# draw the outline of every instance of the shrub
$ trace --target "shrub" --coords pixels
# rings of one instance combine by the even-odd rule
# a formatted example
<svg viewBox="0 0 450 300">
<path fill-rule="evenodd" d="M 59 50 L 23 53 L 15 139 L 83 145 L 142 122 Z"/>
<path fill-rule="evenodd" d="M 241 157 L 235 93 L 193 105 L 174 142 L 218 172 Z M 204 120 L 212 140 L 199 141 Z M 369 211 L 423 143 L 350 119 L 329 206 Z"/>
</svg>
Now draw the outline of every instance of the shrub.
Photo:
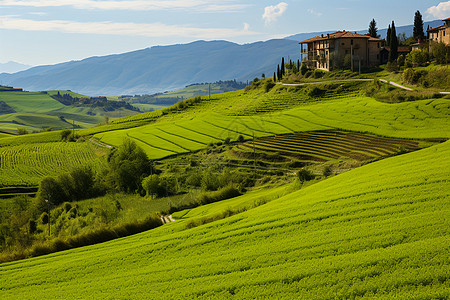
<svg viewBox="0 0 450 300">
<path fill-rule="evenodd" d="M 308 69 L 308 68 L 304 62 L 302 62 L 300 69 L 300 71 L 301 75 L 305 75 L 307 73 Z"/>
<path fill-rule="evenodd" d="M 67 200 L 66 195 L 63 189 L 59 183 L 55 178 L 49 177 L 44 177 L 41 181 L 39 186 L 38 193 L 38 197 L 41 199 L 49 201 L 51 203 L 56 205 L 62 203 L 66 200 Z"/>
<path fill-rule="evenodd" d="M 308 96 L 313 97 L 319 97 L 324 95 L 326 91 L 321 89 L 318 87 L 314 87 L 310 89 L 308 93 Z"/>
<path fill-rule="evenodd" d="M 324 76 L 325 72 L 321 70 L 315 69 L 317 70 L 314 70 L 313 76 L 315 79 L 322 78 Z"/>
<path fill-rule="evenodd" d="M 300 181 L 302 182 L 306 181 L 310 181 L 310 180 L 314 179 L 314 176 L 309 170 L 305 169 L 300 169 L 302 170 L 298 171 L 297 175 Z"/>
<path fill-rule="evenodd" d="M 217 191 L 211 192 L 206 192 L 201 194 L 197 200 L 197 202 L 203 205 L 215 202 L 232 198 L 241 195 L 241 194 L 238 189 L 237 189 L 231 185 L 228 186 L 223 188 Z"/>
</svg>

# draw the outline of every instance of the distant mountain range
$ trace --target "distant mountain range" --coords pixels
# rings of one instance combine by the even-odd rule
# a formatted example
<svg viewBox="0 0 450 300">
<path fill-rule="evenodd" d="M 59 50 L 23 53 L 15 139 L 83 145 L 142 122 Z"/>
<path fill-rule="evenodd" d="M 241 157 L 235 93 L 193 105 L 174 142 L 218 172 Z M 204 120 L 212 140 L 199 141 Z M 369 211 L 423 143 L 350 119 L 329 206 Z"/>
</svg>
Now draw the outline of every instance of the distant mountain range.
<svg viewBox="0 0 450 300">
<path fill-rule="evenodd" d="M 16 62 L 10 61 L 6 63 L 0 63 L 0 73 L 13 73 L 25 70 L 31 68 L 32 66 L 27 65 L 18 63 Z"/>
<path fill-rule="evenodd" d="M 54 65 L 34 67 L 28 70 L 12 74 L 0 74 L 0 81 L 5 84 L 31 91 L 50 90 L 69 90 L 88 95 L 110 95 L 154 93 L 182 88 L 190 84 L 202 82 L 212 82 L 222 80 L 235 80 L 242 81 L 251 80 L 256 77 L 261 77 L 262 72 L 271 77 L 282 57 L 299 58 L 299 47 L 298 42 L 286 39 L 280 39 L 241 45 L 224 41 L 199 41 L 187 44 L 153 47 L 137 51 L 122 54 L 88 58 L 80 61 L 73 61 Z"/>
<path fill-rule="evenodd" d="M 297 34 L 283 39 L 272 40 L 241 45 L 225 41 L 197 41 L 192 43 L 167 46 L 157 46 L 141 50 L 121 54 L 89 58 L 79 61 L 74 61 L 52 65 L 34 67 L 14 74 L 0 74 L 0 82 L 4 85 L 19 87 L 29 91 L 54 90 L 70 90 L 90 96 L 101 95 L 148 94 L 179 89 L 194 83 L 228 80 L 248 81 L 263 74 L 271 77 L 282 57 L 298 60 L 300 48 L 297 42 L 319 35 L 337 31 L 329 31 Z M 405 32 L 407 37 L 412 35 L 413 25 L 395 27 L 398 33 Z M 424 28 L 442 25 L 441 19 L 424 23 Z M 383 39 L 386 35 L 386 29 L 380 29 L 379 33 Z M 367 34 L 367 30 L 361 30 L 357 33 Z"/>
<path fill-rule="evenodd" d="M 306 33 L 302 33 L 286 37 L 286 39 L 291 39 L 300 42 L 313 37 L 318 36 L 322 34 L 332 33 L 339 30 L 343 30 L 346 28 L 341 28 L 343 29 L 338 29 L 334 30 L 319 32 Z M 396 26 L 396 30 L 397 34 L 405 33 L 406 37 L 409 37 L 413 35 L 413 25 L 407 25 L 405 26 Z M 425 34 L 428 26 L 431 28 L 439 26 L 444 23 L 440 20 L 433 20 L 435 21 L 424 22 L 424 30 Z M 378 29 L 378 33 L 382 39 L 386 38 L 387 28 L 382 29 Z M 368 33 L 368 28 L 363 30 L 355 31 L 360 34 L 364 34 Z"/>
</svg>

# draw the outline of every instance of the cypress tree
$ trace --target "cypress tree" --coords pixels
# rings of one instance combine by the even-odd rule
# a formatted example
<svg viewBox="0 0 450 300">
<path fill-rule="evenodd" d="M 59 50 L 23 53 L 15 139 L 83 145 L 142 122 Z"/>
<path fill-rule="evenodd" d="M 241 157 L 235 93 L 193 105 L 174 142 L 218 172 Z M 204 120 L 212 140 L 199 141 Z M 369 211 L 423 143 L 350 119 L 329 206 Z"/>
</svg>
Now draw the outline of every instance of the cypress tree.
<svg viewBox="0 0 450 300">
<path fill-rule="evenodd" d="M 395 61 L 397 59 L 398 55 L 398 38 L 397 38 L 395 26 L 394 21 L 392 21 L 391 32 L 390 43 L 390 48 L 388 61 L 391 62 Z"/>
<path fill-rule="evenodd" d="M 390 47 L 391 41 L 391 26 L 389 25 L 387 30 L 386 39 L 386 46 L 389 47 Z"/>
<path fill-rule="evenodd" d="M 300 70 L 300 60 L 297 60 L 297 70 Z"/>
<path fill-rule="evenodd" d="M 429 24 L 427 27 L 427 39 L 429 39 L 429 32 L 428 32 L 430 28 Z"/>
<path fill-rule="evenodd" d="M 282 57 L 281 70 L 281 78 L 285 73 L 285 66 L 284 57 Z"/>
<path fill-rule="evenodd" d="M 277 65 L 277 80 L 280 80 L 281 76 L 281 72 L 280 67 L 281 66 Z"/>
<path fill-rule="evenodd" d="M 378 30 L 376 26 L 376 21 L 374 19 L 369 23 L 369 27 L 368 32 L 371 37 L 375 38 L 379 38 L 378 32 L 377 32 Z"/>
<path fill-rule="evenodd" d="M 425 36 L 423 29 L 423 21 L 421 13 L 417 10 L 415 14 L 414 21 L 413 35 L 414 39 L 419 40 L 424 40 Z"/>
<path fill-rule="evenodd" d="M 278 81 L 277 80 L 276 74 L 274 71 L 273 78 L 274 82 Z"/>
</svg>

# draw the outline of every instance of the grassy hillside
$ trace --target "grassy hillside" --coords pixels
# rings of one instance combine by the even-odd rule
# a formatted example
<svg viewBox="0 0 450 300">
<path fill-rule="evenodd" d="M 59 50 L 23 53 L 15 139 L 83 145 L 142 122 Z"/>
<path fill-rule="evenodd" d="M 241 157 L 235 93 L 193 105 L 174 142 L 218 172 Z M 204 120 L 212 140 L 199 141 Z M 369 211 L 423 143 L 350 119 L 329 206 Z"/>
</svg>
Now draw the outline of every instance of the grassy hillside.
<svg viewBox="0 0 450 300">
<path fill-rule="evenodd" d="M 122 108 L 113 110 L 106 110 L 101 107 L 96 107 L 64 105 L 50 96 L 59 94 L 68 94 L 73 97 L 77 97 L 82 98 L 86 96 L 69 91 L 59 91 L 58 90 L 45 92 L 0 92 L 0 103 L 3 103 L 4 112 L 0 114 L 0 129 L 8 132 L 15 133 L 19 127 L 25 129 L 29 132 L 39 131 L 45 128 L 61 129 L 68 128 L 72 128 L 74 123 L 79 128 L 89 128 L 105 121 L 105 116 L 114 119 L 126 116 L 137 114 L 137 112 Z"/>
<path fill-rule="evenodd" d="M 450 143 L 446 142 L 420 151 L 383 160 L 331 178 L 237 215 L 199 227 L 187 229 L 189 220 L 199 215 L 209 215 L 207 205 L 185 215 L 183 219 L 148 232 L 106 243 L 1 265 L 2 281 L 2 298 L 7 299 L 19 298 L 40 299 L 44 297 L 59 298 L 126 298 L 132 297 L 167 299 L 191 298 L 210 299 L 298 298 L 317 299 L 342 298 L 389 299 L 445 299 L 449 297 L 449 275 L 450 228 L 447 217 L 450 212 L 450 195 L 448 190 L 450 163 Z M 223 202 L 219 204 L 225 210 L 230 203 Z"/>
<path fill-rule="evenodd" d="M 37 186 L 42 178 L 46 176 L 55 176 L 67 171 L 76 166 L 88 165 L 94 167 L 100 163 L 99 156 L 104 155 L 104 151 L 94 145 L 87 143 L 68 143 L 60 142 L 58 143 L 36 143 L 5 147 L 0 147 L 0 187 L 17 186 Z"/>
<path fill-rule="evenodd" d="M 309 96 L 313 88 L 301 87 L 275 87 L 267 93 L 260 89 L 247 91 L 239 91 L 216 95 L 212 99 L 190 100 L 179 103 L 169 111 L 160 111 L 138 115 L 118 120 L 110 128 L 118 130 L 106 131 L 95 134 L 95 137 L 108 144 L 119 145 L 125 137 L 132 138 L 142 147 L 152 159 L 157 159 L 170 155 L 198 150 L 206 147 L 206 145 L 227 139 L 235 140 L 241 135 L 246 139 L 289 133 L 315 130 L 340 129 L 373 133 L 378 135 L 402 138 L 448 138 L 450 125 L 450 104 L 447 99 L 431 99 L 393 104 L 381 103 L 369 97 L 361 96 L 357 93 L 361 83 L 345 85 L 318 85 L 326 93 L 320 97 Z M 120 128 L 129 126 L 134 128 L 120 130 Z M 99 128 L 93 130 L 103 131 L 109 128 Z M 146 126 L 144 122 L 152 122 Z"/>
</svg>

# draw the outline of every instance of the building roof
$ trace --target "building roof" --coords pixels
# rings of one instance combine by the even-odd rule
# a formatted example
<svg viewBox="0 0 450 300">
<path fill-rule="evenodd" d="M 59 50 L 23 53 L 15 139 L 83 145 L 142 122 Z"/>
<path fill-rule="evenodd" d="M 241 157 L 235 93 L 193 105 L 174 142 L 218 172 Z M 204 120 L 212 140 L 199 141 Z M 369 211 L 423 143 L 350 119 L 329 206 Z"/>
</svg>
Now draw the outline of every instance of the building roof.
<svg viewBox="0 0 450 300">
<path fill-rule="evenodd" d="M 382 41 L 382 39 L 373 38 L 368 35 L 364 35 L 353 32 L 351 32 L 343 30 L 344 31 L 339 31 L 325 35 L 319 36 L 314 37 L 300 42 L 300 44 L 305 43 L 309 43 L 317 41 L 344 38 L 365 38 L 369 40 L 370 41 Z"/>
<path fill-rule="evenodd" d="M 444 19 L 441 21 L 449 21 L 450 20 L 450 16 L 449 18 Z"/>
<path fill-rule="evenodd" d="M 436 31 L 438 31 L 445 28 L 445 25 L 442 25 L 440 26 L 428 29 L 427 32 Z"/>
</svg>

